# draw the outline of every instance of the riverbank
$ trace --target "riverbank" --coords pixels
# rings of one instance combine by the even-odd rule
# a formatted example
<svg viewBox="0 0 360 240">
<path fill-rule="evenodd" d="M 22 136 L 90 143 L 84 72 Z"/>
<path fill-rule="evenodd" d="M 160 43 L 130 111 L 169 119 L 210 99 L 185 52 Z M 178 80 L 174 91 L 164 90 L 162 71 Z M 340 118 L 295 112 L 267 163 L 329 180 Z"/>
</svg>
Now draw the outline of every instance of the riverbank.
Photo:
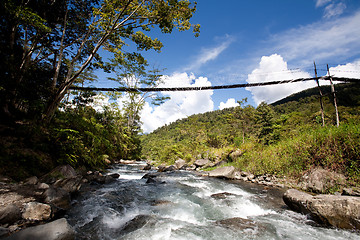
<svg viewBox="0 0 360 240">
<path fill-rule="evenodd" d="M 71 198 L 79 196 L 79 189 L 82 195 L 95 190 L 98 185 L 113 183 L 121 174 L 115 173 L 104 175 L 97 171 L 93 172 L 89 171 L 81 175 L 69 166 L 62 166 L 40 178 L 32 177 L 21 183 L 16 183 L 5 177 L 0 178 L 0 236 L 4 237 L 27 228 L 52 222 L 52 221 L 61 219 L 72 206 Z M 285 192 L 290 188 L 294 188 L 294 181 L 289 181 L 269 175 L 264 175 L 256 176 L 249 173 L 239 172 L 231 167 L 220 167 L 217 169 L 209 171 L 204 171 L 197 167 L 194 172 L 193 166 L 187 167 L 178 161 L 176 165 L 155 167 L 149 164 L 142 167 L 143 175 L 147 172 L 151 173 L 146 182 L 150 184 L 167 183 L 161 176 L 165 177 L 181 169 L 187 168 L 201 178 L 224 178 L 228 184 L 236 184 L 246 191 L 254 194 L 254 196 L 261 196 L 262 200 L 266 200 L 268 206 L 275 209 L 281 209 L 285 208 L 285 204 L 282 199 Z M 234 195 L 225 191 L 211 197 L 215 198 L 226 199 Z M 137 164 L 137 162 L 129 160 L 122 160 L 117 163 L 124 166 Z M 64 229 L 72 229 L 67 224 L 66 220 L 61 220 L 59 228 Z M 313 178 L 310 176 L 318 174 L 318 171 L 309 175 L 308 180 Z M 292 207 L 285 201 L 290 208 L 296 211 L 296 208 Z M 357 190 L 352 190 L 352 194 L 357 194 Z M 302 185 L 297 184 L 298 189 Z M 41 231 L 51 231 L 45 229 Z"/>
<path fill-rule="evenodd" d="M 119 176 L 118 174 L 108 175 L 104 175 L 97 171 L 89 171 L 85 173 L 78 172 L 68 165 L 63 165 L 54 169 L 40 178 L 33 176 L 21 182 L 16 182 L 7 177 L 0 176 L 0 237 L 5 237 L 14 233 L 30 227 L 36 226 L 48 223 L 62 218 L 72 206 L 72 199 L 77 196 L 81 187 L 87 184 L 101 184 L 110 183 L 116 180 Z M 58 222 L 62 225 L 57 226 L 63 229 L 71 229 L 71 227 L 67 227 L 66 220 Z M 42 232 L 46 232 L 50 229 L 43 229 Z"/>
</svg>

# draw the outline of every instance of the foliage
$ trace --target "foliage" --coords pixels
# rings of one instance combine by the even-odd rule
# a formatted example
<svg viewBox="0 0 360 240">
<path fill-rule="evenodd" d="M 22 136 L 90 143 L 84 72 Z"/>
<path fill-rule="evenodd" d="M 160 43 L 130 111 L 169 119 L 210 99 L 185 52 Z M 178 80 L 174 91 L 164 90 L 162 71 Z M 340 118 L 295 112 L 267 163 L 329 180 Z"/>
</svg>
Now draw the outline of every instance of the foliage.
<svg viewBox="0 0 360 240">
<path fill-rule="evenodd" d="M 135 61 L 144 61 L 139 53 L 132 53 L 127 46 L 135 45 L 137 52 L 151 50 L 160 51 L 162 47 L 161 41 L 149 34 L 155 30 L 164 33 L 170 33 L 174 30 L 184 31 L 192 28 L 196 37 L 199 32 L 199 25 L 194 25 L 189 22 L 196 10 L 196 4 L 186 0 L 177 1 L 169 0 L 134 0 L 126 1 L 104 0 L 61 0 L 53 1 L 41 0 L 37 1 L 33 0 L 25 1 L 5 0 L 0 2 L 0 62 L 1 78 L 0 87 L 1 94 L 0 103 L 0 109 L 10 121 L 26 118 L 45 119 L 48 123 L 71 86 L 77 82 L 92 79 L 91 70 L 100 68 L 107 72 L 111 71 L 112 65 L 102 58 L 98 53 L 100 49 L 109 52 L 110 60 L 115 54 L 117 58 L 124 59 L 128 56 L 136 55 Z"/>
<path fill-rule="evenodd" d="M 256 108 L 242 104 L 238 107 L 194 115 L 162 127 L 149 134 L 142 136 L 142 142 L 143 156 L 150 159 L 166 162 L 179 156 L 191 154 L 191 161 L 200 158 L 207 158 L 213 161 L 224 160 L 234 165 L 239 169 L 257 174 L 267 173 L 297 177 L 310 168 L 320 166 L 340 172 L 345 173 L 349 179 L 355 183 L 360 183 L 360 131 L 360 103 L 358 99 L 360 91 L 360 86 L 355 84 L 336 84 L 341 124 L 339 128 L 333 126 L 335 122 L 335 113 L 332 99 L 324 99 L 326 127 L 321 127 L 320 107 L 317 95 L 317 89 L 310 89 L 284 99 L 273 105 L 262 103 Z M 178 146 L 176 154 L 171 156 L 165 149 L 174 145 Z M 238 151 L 243 153 L 231 159 L 231 152 Z"/>
<path fill-rule="evenodd" d="M 127 128 L 125 117 L 116 109 L 106 108 L 102 111 L 97 112 L 91 107 L 79 104 L 74 108 L 65 108 L 57 113 L 52 124 L 46 127 L 35 125 L 18 125 L 14 126 L 15 130 L 7 129 L 8 133 L 1 131 L 2 140 L 0 164 L 2 167 L 0 173 L 12 177 L 17 180 L 34 175 L 41 175 L 49 171 L 57 165 L 69 164 L 76 168 L 98 169 L 106 166 L 105 158 L 111 161 L 118 159 L 139 159 L 141 150 L 140 142 L 138 136 L 133 134 L 131 130 Z"/>
</svg>

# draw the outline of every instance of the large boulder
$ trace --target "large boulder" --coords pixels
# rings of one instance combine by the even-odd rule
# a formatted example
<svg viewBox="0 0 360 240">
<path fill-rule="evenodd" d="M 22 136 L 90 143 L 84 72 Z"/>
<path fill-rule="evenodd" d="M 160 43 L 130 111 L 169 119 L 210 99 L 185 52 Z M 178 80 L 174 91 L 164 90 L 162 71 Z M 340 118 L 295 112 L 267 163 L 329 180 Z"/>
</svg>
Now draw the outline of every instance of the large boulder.
<svg viewBox="0 0 360 240">
<path fill-rule="evenodd" d="M 24 207 L 24 213 L 23 211 L 22 217 L 27 220 L 34 221 L 39 221 L 46 220 L 50 219 L 51 215 L 51 207 L 50 205 L 36 202 L 28 202 Z"/>
<path fill-rule="evenodd" d="M 301 182 L 300 185 L 304 191 L 307 191 L 317 193 L 327 193 L 330 189 L 334 189 L 334 187 L 341 186 L 345 184 L 346 180 L 345 176 L 341 174 L 327 170 L 324 169 L 320 167 L 315 167 L 317 168 L 312 169 L 301 178 Z"/>
<path fill-rule="evenodd" d="M 232 166 L 227 166 L 225 167 L 221 167 L 208 172 L 208 176 L 211 177 L 226 178 L 230 179 L 234 178 L 234 176 L 235 168 Z"/>
<path fill-rule="evenodd" d="M 290 209 L 309 215 L 316 221 L 323 224 L 339 228 L 350 229 L 360 229 L 360 198 L 356 197 L 349 196 L 333 195 L 321 195 L 313 196 L 309 194 L 293 189 L 288 189 L 285 193 L 283 197 L 284 201 L 289 207 Z"/>
<path fill-rule="evenodd" d="M 7 240 L 22 240 L 26 239 L 47 240 L 71 240 L 75 239 L 75 232 L 68 223 L 64 217 L 55 221 L 45 224 L 33 227 L 27 228 L 21 231 L 17 232 L 10 236 L 4 239 Z"/>
<path fill-rule="evenodd" d="M 51 184 L 55 182 L 59 179 L 76 178 L 78 175 L 75 170 L 74 168 L 69 165 L 63 165 L 57 167 L 47 174 L 42 177 L 41 180 L 43 182 L 49 183 Z"/>
<path fill-rule="evenodd" d="M 307 193 L 294 189 L 290 189 L 286 191 L 283 196 L 283 200 L 288 207 L 293 210 L 304 214 L 308 214 L 309 212 L 307 205 L 309 200 L 310 201 L 313 197 L 313 196 Z"/>
<path fill-rule="evenodd" d="M 356 197 L 346 196 L 324 195 L 319 195 L 312 198 L 308 203 L 308 208 L 310 212 L 312 217 L 322 223 L 336 227 L 340 228 L 349 229 L 360 229 L 360 198 Z"/>
<path fill-rule="evenodd" d="M 13 204 L 10 204 L 6 206 L 1 208 L 0 209 L 0 224 L 11 224 L 21 219 L 21 212 L 20 208 Z"/>
</svg>

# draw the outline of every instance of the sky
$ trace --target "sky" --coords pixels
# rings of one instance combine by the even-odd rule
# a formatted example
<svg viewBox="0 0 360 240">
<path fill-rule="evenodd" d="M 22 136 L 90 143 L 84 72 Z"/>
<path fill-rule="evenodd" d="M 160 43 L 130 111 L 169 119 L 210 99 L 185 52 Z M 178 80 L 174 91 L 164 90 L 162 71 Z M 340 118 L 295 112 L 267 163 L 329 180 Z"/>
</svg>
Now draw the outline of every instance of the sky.
<svg viewBox="0 0 360 240">
<path fill-rule="evenodd" d="M 147 58 L 150 65 L 163 69 L 163 83 L 158 87 L 211 86 L 286 80 L 314 76 L 314 60 L 317 66 L 319 75 L 326 75 L 326 65 L 329 64 L 331 76 L 360 78 L 360 0 L 354 0 L 228 0 L 221 1 L 209 0 L 197 0 L 197 11 L 192 19 L 192 23 L 201 25 L 200 36 L 196 38 L 191 31 L 181 32 L 176 31 L 170 34 L 157 34 L 156 37 L 165 45 L 160 53 L 149 51 L 141 53 Z M 237 101 L 247 98 L 250 105 L 256 106 L 263 101 L 271 103 L 299 91 L 316 86 L 314 81 L 271 86 L 235 89 L 198 91 L 188 92 L 165 92 L 171 99 L 160 106 L 156 106 L 146 103 L 141 114 L 142 128 L 145 133 L 150 132 L 163 125 L 194 114 L 237 106 Z M 99 80 L 95 85 L 99 87 L 106 87 L 110 84 L 105 80 Z M 322 85 L 328 84 L 322 81 Z"/>
</svg>

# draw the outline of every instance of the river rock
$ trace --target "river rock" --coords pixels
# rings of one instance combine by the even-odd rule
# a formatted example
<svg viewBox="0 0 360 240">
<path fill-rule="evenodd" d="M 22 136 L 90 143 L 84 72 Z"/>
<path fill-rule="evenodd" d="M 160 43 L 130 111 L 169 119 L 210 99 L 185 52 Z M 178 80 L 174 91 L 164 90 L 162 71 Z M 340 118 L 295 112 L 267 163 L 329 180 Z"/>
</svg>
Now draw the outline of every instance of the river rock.
<svg viewBox="0 0 360 240">
<path fill-rule="evenodd" d="M 332 226 L 339 228 L 352 229 L 360 229 L 360 198 L 356 197 L 349 196 L 333 195 L 321 195 L 313 196 L 309 194 L 293 189 L 288 189 L 285 193 L 283 197 L 284 202 L 288 205 L 290 209 L 300 212 L 304 214 L 308 214 L 316 221 L 320 223 Z"/>
<path fill-rule="evenodd" d="M 41 190 L 45 190 L 49 188 L 50 186 L 48 184 L 44 183 L 38 183 L 37 188 Z"/>
<path fill-rule="evenodd" d="M 360 198 L 356 197 L 346 196 L 324 195 L 319 195 L 314 197 L 309 201 L 307 206 L 310 212 L 312 217 L 322 223 L 333 226 L 338 228 L 351 229 L 360 229 Z"/>
<path fill-rule="evenodd" d="M 181 169 L 185 169 L 186 167 L 186 161 L 182 159 L 179 159 L 175 161 L 175 164 L 176 168 L 180 170 Z"/>
<path fill-rule="evenodd" d="M 164 164 L 159 165 L 157 168 L 159 173 L 160 172 L 164 172 L 164 171 L 167 166 Z"/>
<path fill-rule="evenodd" d="M 343 195 L 351 196 L 355 196 L 360 197 L 360 188 L 344 188 L 342 194 Z"/>
<path fill-rule="evenodd" d="M 145 171 L 151 170 L 152 166 L 151 164 L 149 164 L 145 165 L 142 169 L 143 170 L 147 170 Z"/>
<path fill-rule="evenodd" d="M 310 213 L 307 206 L 309 200 L 310 201 L 313 197 L 313 196 L 307 193 L 294 189 L 290 189 L 286 191 L 283 196 L 283 200 L 288 207 L 293 210 L 301 213 L 306 214 Z"/>
<path fill-rule="evenodd" d="M 13 204 L 10 204 L 6 206 L 1 208 L 0 209 L 0 224 L 11 224 L 21 219 L 21 212 L 20 208 Z"/>
<path fill-rule="evenodd" d="M 70 208 L 70 204 L 71 200 L 70 199 L 70 193 L 61 188 L 56 189 L 56 188 L 51 187 L 45 191 L 43 195 L 45 203 L 46 203 L 50 204 L 59 209 L 66 210 Z"/>
<path fill-rule="evenodd" d="M 0 238 L 7 236 L 9 233 L 9 229 L 2 227 L 0 227 Z"/>
<path fill-rule="evenodd" d="M 199 159 L 195 161 L 194 164 L 196 167 L 200 168 L 205 166 L 206 165 L 210 163 L 211 162 L 207 159 Z"/>
<path fill-rule="evenodd" d="M 122 234 L 126 234 L 134 231 L 141 228 L 145 225 L 148 224 L 155 225 L 156 221 L 155 217 L 150 215 L 137 215 L 137 216 L 133 218 L 133 219 L 126 223 L 121 231 Z"/>
<path fill-rule="evenodd" d="M 255 230 L 257 226 L 257 224 L 253 221 L 251 220 L 238 217 L 234 217 L 234 218 L 225 219 L 217 221 L 216 224 L 220 225 L 224 227 L 236 230 L 241 230 L 250 229 Z"/>
<path fill-rule="evenodd" d="M 164 181 L 163 181 L 156 179 L 150 177 L 149 179 L 148 177 L 146 183 L 149 184 L 163 184 L 166 182 Z"/>
<path fill-rule="evenodd" d="M 215 199 L 225 199 L 229 197 L 230 196 L 236 196 L 236 194 L 225 192 L 220 193 L 212 194 L 211 197 Z"/>
<path fill-rule="evenodd" d="M 82 177 L 80 176 L 76 176 L 78 177 L 66 178 L 57 180 L 53 185 L 56 188 L 61 188 L 66 191 L 70 193 L 74 193 L 78 191 L 79 191 L 80 188 L 82 183 Z"/>
<path fill-rule="evenodd" d="M 27 178 L 24 183 L 24 184 L 29 185 L 34 185 L 38 184 L 39 180 L 36 176 L 32 176 L 34 177 Z"/>
<path fill-rule="evenodd" d="M 161 206 L 165 205 L 172 204 L 172 202 L 167 200 L 154 200 L 151 205 L 154 206 Z"/>
<path fill-rule="evenodd" d="M 314 192 L 315 193 L 324 193 L 328 192 L 329 189 L 333 188 L 338 185 L 345 185 L 346 179 L 344 175 L 324 169 L 320 167 L 318 167 L 311 170 L 302 177 L 300 185 L 304 191 Z"/>
<path fill-rule="evenodd" d="M 36 202 L 29 202 L 31 203 L 27 203 L 24 207 L 24 211 L 22 215 L 23 218 L 27 220 L 34 221 L 39 221 L 46 220 L 50 219 L 51 215 L 51 207 L 50 205 Z"/>
<path fill-rule="evenodd" d="M 159 177 L 163 176 L 163 174 L 159 172 L 148 172 L 150 173 L 146 173 L 142 178 L 142 179 L 153 178 Z"/>
<path fill-rule="evenodd" d="M 218 168 L 208 172 L 208 176 L 211 177 L 225 178 L 232 179 L 234 176 L 235 168 L 232 166 L 228 166 L 224 167 Z"/>
<path fill-rule="evenodd" d="M 53 183 L 59 179 L 70 178 L 75 178 L 78 176 L 74 168 L 69 165 L 63 165 L 57 167 L 47 174 L 41 178 L 42 181 L 48 183 Z"/>
<path fill-rule="evenodd" d="M 71 240 L 75 239 L 75 232 L 68 223 L 64 217 L 55 221 L 45 224 L 33 227 L 27 228 L 15 233 L 8 237 L 4 240 L 23 240 L 27 239 L 46 240 Z"/>
<path fill-rule="evenodd" d="M 244 153 L 242 150 L 238 149 L 234 151 L 229 154 L 230 159 L 233 161 L 234 161 L 238 158 L 242 156 Z"/>
</svg>

